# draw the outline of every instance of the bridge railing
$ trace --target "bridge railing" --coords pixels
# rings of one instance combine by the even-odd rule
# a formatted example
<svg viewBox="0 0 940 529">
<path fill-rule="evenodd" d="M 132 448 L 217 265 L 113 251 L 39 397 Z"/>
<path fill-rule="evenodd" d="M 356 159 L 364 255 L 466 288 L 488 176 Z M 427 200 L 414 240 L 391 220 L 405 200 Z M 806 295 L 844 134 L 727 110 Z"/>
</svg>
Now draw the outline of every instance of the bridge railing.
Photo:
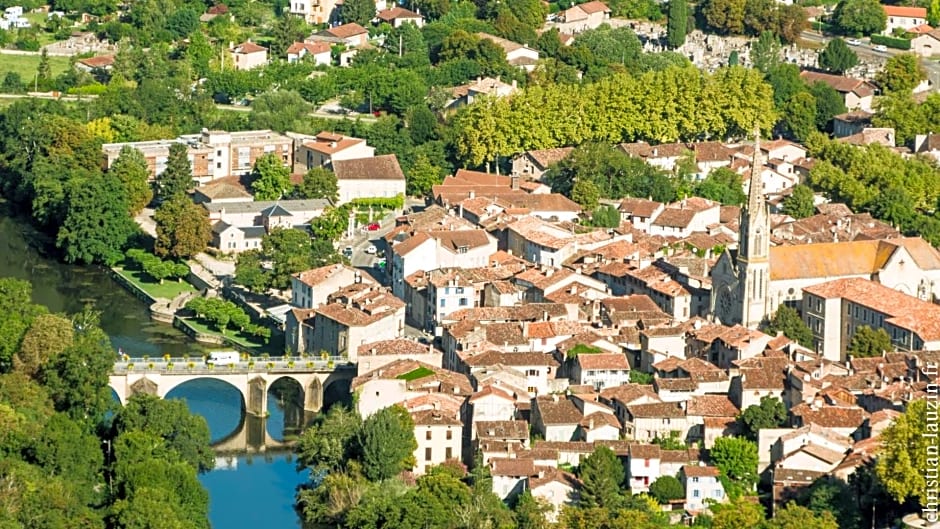
<svg viewBox="0 0 940 529">
<path fill-rule="evenodd" d="M 281 356 L 264 358 L 260 357 L 250 357 L 231 364 L 217 365 L 208 364 L 201 358 L 192 359 L 178 358 L 162 358 L 125 357 L 114 363 L 113 374 L 154 372 L 187 374 L 234 373 L 261 373 L 303 371 L 321 371 L 348 368 L 355 365 L 344 357 Z"/>
</svg>

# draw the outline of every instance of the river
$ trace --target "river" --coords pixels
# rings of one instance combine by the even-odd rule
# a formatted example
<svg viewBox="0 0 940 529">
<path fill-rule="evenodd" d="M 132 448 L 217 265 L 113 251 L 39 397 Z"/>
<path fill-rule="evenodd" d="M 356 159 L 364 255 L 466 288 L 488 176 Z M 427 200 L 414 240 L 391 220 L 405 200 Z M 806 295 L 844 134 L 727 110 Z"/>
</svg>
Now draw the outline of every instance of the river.
<svg viewBox="0 0 940 529">
<path fill-rule="evenodd" d="M 115 283 L 102 268 L 66 265 L 40 251 L 31 242 L 36 232 L 24 222 L 9 217 L 0 212 L 0 277 L 13 277 L 30 281 L 33 286 L 33 301 L 46 306 L 53 312 L 76 313 L 89 303 L 101 313 L 101 327 L 110 336 L 114 347 L 134 356 L 197 354 L 207 350 L 170 325 L 151 322 L 145 304 Z M 295 529 L 301 526 L 292 506 L 296 487 L 306 478 L 295 470 L 295 464 L 289 453 L 250 455 L 246 453 L 220 455 L 216 469 L 200 477 L 210 496 L 210 519 L 213 529 L 267 528 L 276 529 Z M 251 420 L 244 417 L 239 392 L 233 387 L 219 381 L 201 380 L 188 383 L 171 391 L 167 398 L 184 398 L 193 412 L 206 417 L 214 443 L 229 437 L 244 425 L 254 430 L 266 429 L 271 437 L 281 441 L 286 433 L 295 433 L 305 420 L 302 408 L 292 404 L 285 386 L 274 385 L 268 399 L 269 416 L 263 425 L 258 419 Z M 262 438 L 261 432 L 248 430 L 249 438 Z"/>
</svg>

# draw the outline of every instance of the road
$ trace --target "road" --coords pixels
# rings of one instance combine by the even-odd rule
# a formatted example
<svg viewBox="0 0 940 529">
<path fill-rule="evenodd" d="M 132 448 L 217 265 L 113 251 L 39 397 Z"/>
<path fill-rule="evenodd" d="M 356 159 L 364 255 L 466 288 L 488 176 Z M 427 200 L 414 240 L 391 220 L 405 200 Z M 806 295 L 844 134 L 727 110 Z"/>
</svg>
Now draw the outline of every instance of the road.
<svg viewBox="0 0 940 529">
<path fill-rule="evenodd" d="M 861 44 L 852 48 L 860 58 L 873 58 L 885 60 L 892 56 L 904 53 L 910 53 L 903 50 L 889 48 L 884 52 L 874 50 L 870 41 L 864 39 Z M 921 63 L 926 71 L 932 86 L 932 90 L 940 89 L 940 62 L 928 59 L 921 58 Z M 801 33 L 801 39 L 812 42 L 825 45 L 832 38 L 823 35 L 818 32 L 808 30 Z"/>
<path fill-rule="evenodd" d="M 319 109 L 308 113 L 308 115 L 319 118 L 337 120 L 359 120 L 363 122 L 372 123 L 378 119 L 370 114 L 346 114 L 326 112 Z M 215 104 L 216 109 L 243 112 L 251 112 L 251 106 Z"/>
</svg>

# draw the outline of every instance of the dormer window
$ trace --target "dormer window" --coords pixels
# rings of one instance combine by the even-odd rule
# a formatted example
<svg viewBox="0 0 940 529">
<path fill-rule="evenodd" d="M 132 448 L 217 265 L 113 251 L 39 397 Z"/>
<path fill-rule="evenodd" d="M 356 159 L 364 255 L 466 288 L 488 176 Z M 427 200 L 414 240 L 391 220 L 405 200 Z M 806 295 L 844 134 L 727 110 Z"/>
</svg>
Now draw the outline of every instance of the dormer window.
<svg viewBox="0 0 940 529">
<path fill-rule="evenodd" d="M 467 253 L 469 249 L 470 248 L 466 245 L 462 245 L 457 247 L 457 253 L 462 254 Z"/>
</svg>

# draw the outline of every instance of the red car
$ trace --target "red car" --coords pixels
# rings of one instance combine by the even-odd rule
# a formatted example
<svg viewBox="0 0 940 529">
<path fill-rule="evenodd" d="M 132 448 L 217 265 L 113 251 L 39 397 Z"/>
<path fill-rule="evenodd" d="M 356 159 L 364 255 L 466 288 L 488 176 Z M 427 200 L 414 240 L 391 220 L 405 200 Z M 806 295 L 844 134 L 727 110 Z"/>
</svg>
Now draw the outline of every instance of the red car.
<svg viewBox="0 0 940 529">
<path fill-rule="evenodd" d="M 377 223 L 372 223 L 367 226 L 367 230 L 370 231 L 376 231 L 380 229 L 380 225 Z"/>
</svg>

